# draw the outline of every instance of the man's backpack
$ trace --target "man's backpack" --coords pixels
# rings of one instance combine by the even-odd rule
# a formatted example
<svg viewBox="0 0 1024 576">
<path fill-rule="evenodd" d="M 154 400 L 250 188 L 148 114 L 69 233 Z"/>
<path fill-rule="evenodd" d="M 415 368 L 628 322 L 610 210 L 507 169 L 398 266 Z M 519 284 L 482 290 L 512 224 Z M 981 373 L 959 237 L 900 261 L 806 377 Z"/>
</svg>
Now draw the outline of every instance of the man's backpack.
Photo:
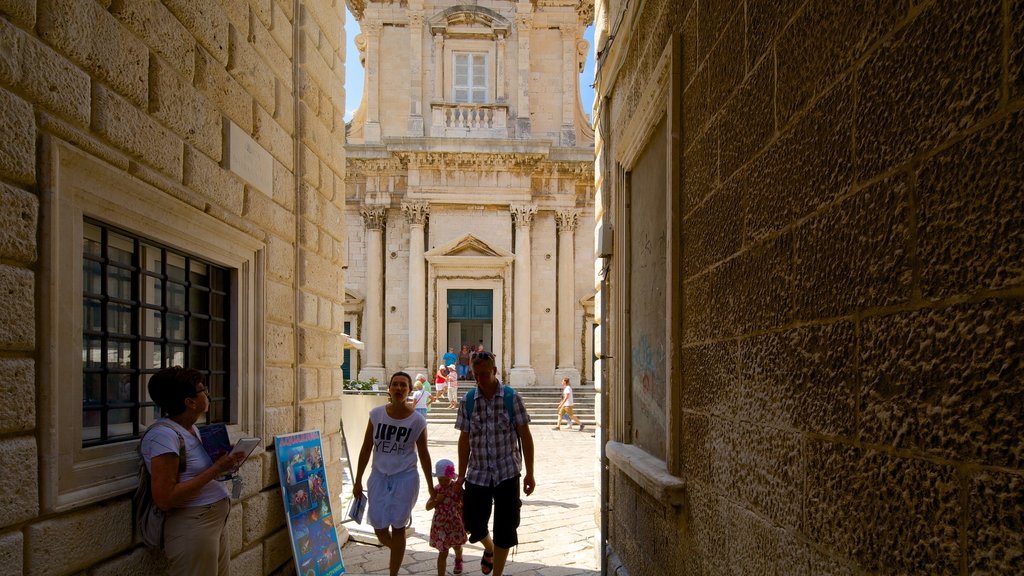
<svg viewBox="0 0 1024 576">
<path fill-rule="evenodd" d="M 163 542 L 165 513 L 156 506 L 152 499 L 151 486 L 151 476 L 143 459 L 140 463 L 139 483 L 133 498 L 135 525 L 141 540 L 147 546 L 153 548 L 163 548 Z M 166 422 L 158 421 L 147 429 L 146 434 L 158 426 L 164 426 L 173 430 L 178 437 L 179 447 L 179 457 L 178 474 L 185 472 L 187 455 L 184 439 L 179 431 Z M 138 448 L 141 457 L 142 440 Z"/>
</svg>

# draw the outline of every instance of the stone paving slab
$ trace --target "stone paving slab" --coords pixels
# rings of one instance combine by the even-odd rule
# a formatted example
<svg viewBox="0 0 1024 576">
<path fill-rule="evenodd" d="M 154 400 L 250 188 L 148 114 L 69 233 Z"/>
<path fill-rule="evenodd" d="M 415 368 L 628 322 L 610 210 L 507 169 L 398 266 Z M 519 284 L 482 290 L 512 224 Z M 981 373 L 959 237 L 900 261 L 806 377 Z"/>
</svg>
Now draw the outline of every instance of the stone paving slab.
<svg viewBox="0 0 1024 576">
<path fill-rule="evenodd" d="M 538 486 L 533 495 L 523 498 L 522 522 L 519 531 L 520 545 L 510 552 L 505 574 L 529 576 L 599 576 L 600 563 L 595 546 L 599 538 L 599 474 L 595 430 L 589 427 L 583 432 L 572 430 L 551 431 L 550 425 L 533 425 L 531 429 L 535 443 L 535 478 Z M 400 574 L 435 575 L 437 551 L 429 546 L 428 541 L 432 513 L 424 509 L 428 492 L 421 487 L 420 497 L 413 513 L 413 527 L 407 538 L 407 550 Z M 347 574 L 351 576 L 387 574 L 388 552 L 386 548 L 364 543 L 376 541 L 369 526 L 345 523 L 359 541 L 349 540 L 341 550 Z M 452 425 L 428 423 L 428 442 L 432 459 L 447 458 L 457 462 L 457 432 Z M 470 576 L 480 574 L 479 565 L 482 548 L 478 543 L 464 546 L 465 568 L 463 574 Z M 447 573 L 452 574 L 454 556 L 449 554 Z"/>
</svg>

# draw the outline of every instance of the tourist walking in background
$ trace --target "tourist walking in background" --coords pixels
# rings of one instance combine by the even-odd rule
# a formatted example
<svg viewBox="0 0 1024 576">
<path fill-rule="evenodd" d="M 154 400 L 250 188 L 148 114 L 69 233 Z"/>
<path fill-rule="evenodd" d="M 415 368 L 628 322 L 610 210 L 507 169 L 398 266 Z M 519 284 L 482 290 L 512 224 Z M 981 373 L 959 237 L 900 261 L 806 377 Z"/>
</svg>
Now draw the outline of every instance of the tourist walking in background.
<svg viewBox="0 0 1024 576">
<path fill-rule="evenodd" d="M 457 407 L 458 397 L 458 378 L 455 364 L 449 366 L 447 377 L 446 387 L 447 397 L 449 402 L 448 406 L 451 410 Z"/>
<path fill-rule="evenodd" d="M 462 380 L 469 379 L 471 354 L 469 344 L 463 344 L 458 355 L 457 366 L 458 379 Z"/>
<path fill-rule="evenodd" d="M 454 367 L 457 361 L 457 356 L 454 347 L 448 347 L 447 352 L 443 354 L 442 361 L 445 366 L 450 366 Z"/>
<path fill-rule="evenodd" d="M 571 387 L 569 377 L 562 378 L 563 391 L 561 400 L 558 406 L 558 416 L 554 430 L 560 430 L 563 415 L 567 416 L 579 426 L 579 431 L 583 431 L 585 426 L 583 422 L 574 414 L 574 403 L 573 392 Z M 573 425 L 569 424 L 567 426 L 571 429 Z"/>
</svg>

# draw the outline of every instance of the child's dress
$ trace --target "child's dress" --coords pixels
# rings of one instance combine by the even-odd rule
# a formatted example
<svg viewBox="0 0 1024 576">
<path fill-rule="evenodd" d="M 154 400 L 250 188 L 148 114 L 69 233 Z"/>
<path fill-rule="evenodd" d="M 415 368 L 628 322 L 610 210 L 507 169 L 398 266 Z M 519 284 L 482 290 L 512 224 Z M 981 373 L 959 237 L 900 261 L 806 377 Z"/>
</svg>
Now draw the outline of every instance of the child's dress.
<svg viewBox="0 0 1024 576">
<path fill-rule="evenodd" d="M 465 544 L 467 540 L 463 519 L 463 490 L 453 481 L 444 486 L 439 484 L 435 486 L 436 500 L 430 534 L 429 544 L 439 550 L 446 550 L 454 546 Z"/>
</svg>

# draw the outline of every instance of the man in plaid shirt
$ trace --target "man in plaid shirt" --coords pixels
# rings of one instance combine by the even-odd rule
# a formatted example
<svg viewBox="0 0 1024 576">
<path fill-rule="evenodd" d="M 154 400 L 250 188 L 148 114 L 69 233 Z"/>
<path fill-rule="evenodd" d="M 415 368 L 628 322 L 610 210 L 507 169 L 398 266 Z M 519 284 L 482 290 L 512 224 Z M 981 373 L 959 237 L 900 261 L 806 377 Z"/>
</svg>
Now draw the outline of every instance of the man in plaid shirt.
<svg viewBox="0 0 1024 576">
<path fill-rule="evenodd" d="M 533 464 L 534 448 L 529 426 L 530 419 L 520 396 L 501 385 L 496 376 L 497 371 L 493 354 L 486 352 L 475 352 L 471 361 L 477 387 L 468 393 L 474 395 L 472 415 L 467 416 L 466 402 L 460 402 L 455 426 L 461 433 L 458 441 L 459 483 L 464 483 L 464 521 L 470 542 L 481 542 L 485 549 L 481 561 L 481 572 L 489 575 L 493 567 L 495 576 L 502 576 L 510 547 L 518 544 L 517 528 L 520 522 L 520 497 L 519 476 L 523 463 L 526 471 L 523 481 L 523 492 L 529 496 L 534 490 Z M 505 394 L 512 394 L 512 422 L 505 404 Z M 494 532 L 493 541 L 488 529 L 492 505 L 494 509 Z M 522 445 L 522 462 L 518 447 L 520 440 Z"/>
</svg>

